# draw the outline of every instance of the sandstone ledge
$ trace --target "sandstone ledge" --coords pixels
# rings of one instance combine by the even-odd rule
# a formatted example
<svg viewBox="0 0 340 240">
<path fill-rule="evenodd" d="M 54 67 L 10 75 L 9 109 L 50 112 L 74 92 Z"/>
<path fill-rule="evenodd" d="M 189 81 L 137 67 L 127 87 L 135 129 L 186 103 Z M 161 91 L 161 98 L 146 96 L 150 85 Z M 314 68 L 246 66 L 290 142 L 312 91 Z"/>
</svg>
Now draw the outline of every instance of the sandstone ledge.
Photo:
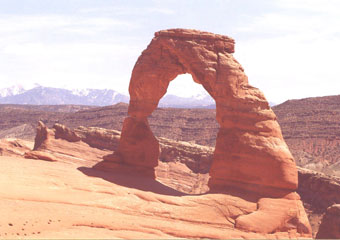
<svg viewBox="0 0 340 240">
<path fill-rule="evenodd" d="M 123 212 L 123 216 L 129 215 L 128 211 L 135 208 L 131 204 L 136 204 L 132 201 L 134 195 L 146 202 L 140 204 L 147 207 L 138 210 L 138 214 L 134 211 L 134 217 L 145 219 L 148 215 L 157 216 L 158 220 L 142 221 L 146 227 L 151 222 L 157 225 L 157 231 L 166 232 L 168 235 L 151 235 L 160 238 L 178 237 L 191 238 L 275 238 L 288 238 L 311 237 L 311 230 L 305 212 L 297 194 L 292 193 L 285 196 L 281 195 L 274 198 L 266 196 L 257 192 L 246 191 L 242 188 L 235 187 L 223 192 L 208 192 L 207 184 L 208 178 L 207 170 L 212 154 L 212 148 L 160 138 L 161 153 L 164 145 L 163 157 L 164 161 L 160 161 L 155 173 L 156 181 L 143 175 L 135 174 L 139 171 L 131 171 L 117 161 L 113 164 L 117 167 L 112 171 L 112 160 L 107 150 L 94 148 L 82 141 L 94 130 L 81 127 L 81 135 L 77 134 L 77 130 L 71 130 L 61 125 L 49 130 L 40 123 L 38 130 L 49 133 L 45 139 L 36 139 L 41 145 L 32 153 L 47 152 L 60 159 L 52 164 L 59 166 L 72 164 L 85 175 L 96 179 L 108 181 L 106 192 L 126 192 L 119 185 L 137 192 L 131 195 L 132 199 L 124 195 L 124 204 L 115 202 Z M 96 128 L 95 132 L 101 132 L 101 136 L 119 141 L 119 138 L 115 131 L 110 138 L 110 130 Z M 113 227 L 103 218 L 98 224 L 105 229 Z M 179 226 L 185 227 L 186 231 L 180 230 L 169 222 L 168 217 L 176 221 Z M 141 221 L 136 219 L 131 222 L 120 224 L 118 228 L 129 228 L 134 221 Z M 68 141 L 69 136 L 75 136 L 80 141 Z M 176 208 L 170 207 L 162 204 L 170 202 Z M 81 179 L 82 184 L 90 180 Z M 97 134 L 97 142 L 102 141 Z M 104 208 L 113 208 L 110 204 Z M 99 161 L 105 157 L 107 161 Z M 149 203 L 154 207 L 148 208 Z M 39 132 L 36 136 L 43 136 Z M 164 226 L 163 221 L 168 221 Z M 116 210 L 111 214 L 117 214 Z M 60 152 L 63 147 L 64 153 Z M 87 197 L 83 197 L 85 202 Z M 102 166 L 93 168 L 98 165 Z"/>
</svg>

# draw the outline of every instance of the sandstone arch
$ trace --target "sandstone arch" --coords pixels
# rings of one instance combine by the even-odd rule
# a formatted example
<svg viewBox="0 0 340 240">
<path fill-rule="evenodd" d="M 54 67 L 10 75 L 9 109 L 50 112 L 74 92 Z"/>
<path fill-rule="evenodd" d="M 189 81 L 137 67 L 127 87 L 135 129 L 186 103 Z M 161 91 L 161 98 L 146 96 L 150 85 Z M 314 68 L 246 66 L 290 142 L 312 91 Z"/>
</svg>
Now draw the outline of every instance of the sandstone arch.
<svg viewBox="0 0 340 240">
<path fill-rule="evenodd" d="M 234 40 L 229 37 L 195 30 L 174 29 L 157 32 L 151 42 L 138 59 L 133 70 L 129 86 L 130 100 L 128 115 L 124 122 L 119 146 L 114 156 L 106 159 L 106 166 L 111 167 L 118 162 L 122 166 L 126 166 L 133 171 L 154 176 L 154 169 L 157 165 L 159 153 L 159 144 L 150 129 L 147 118 L 157 106 L 159 101 L 165 94 L 170 81 L 180 74 L 190 73 L 194 81 L 201 84 L 216 101 L 216 118 L 220 126 L 210 174 L 209 186 L 211 190 L 218 190 L 230 185 L 263 192 L 273 188 L 291 191 L 297 188 L 297 173 L 294 160 L 288 148 L 283 139 L 276 117 L 261 91 L 249 85 L 247 77 L 242 67 L 233 56 L 234 48 Z"/>
</svg>

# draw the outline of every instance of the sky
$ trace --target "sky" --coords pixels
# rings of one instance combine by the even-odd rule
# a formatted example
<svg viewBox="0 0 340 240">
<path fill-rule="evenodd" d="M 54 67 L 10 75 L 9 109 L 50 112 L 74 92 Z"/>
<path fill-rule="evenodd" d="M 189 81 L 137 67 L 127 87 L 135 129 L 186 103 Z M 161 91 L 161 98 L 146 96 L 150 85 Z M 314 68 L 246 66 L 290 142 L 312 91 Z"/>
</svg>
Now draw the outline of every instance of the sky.
<svg viewBox="0 0 340 240">
<path fill-rule="evenodd" d="M 278 103 L 291 99 L 340 94 L 340 26 L 340 0 L 0 0 L 0 88 L 18 85 L 29 88 L 39 85 L 50 87 L 75 88 L 109 88 L 127 94 L 132 69 L 138 57 L 147 46 L 156 31 L 172 28 L 184 28 L 197 29 L 230 36 L 236 40 L 235 58 L 242 64 L 249 79 L 249 83 L 263 91 L 268 101 Z M 168 92 L 181 96 L 189 96 L 201 93 L 203 88 L 193 82 L 189 74 L 177 77 L 170 85 Z"/>
</svg>

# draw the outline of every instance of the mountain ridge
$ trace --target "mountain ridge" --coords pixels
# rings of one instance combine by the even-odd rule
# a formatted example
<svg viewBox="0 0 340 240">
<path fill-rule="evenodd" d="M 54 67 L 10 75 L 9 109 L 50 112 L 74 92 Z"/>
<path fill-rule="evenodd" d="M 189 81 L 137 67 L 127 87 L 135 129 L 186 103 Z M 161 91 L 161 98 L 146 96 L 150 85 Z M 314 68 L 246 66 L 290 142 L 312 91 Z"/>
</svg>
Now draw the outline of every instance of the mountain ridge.
<svg viewBox="0 0 340 240">
<path fill-rule="evenodd" d="M 71 105 L 105 106 L 117 104 L 118 102 L 129 103 L 129 96 L 126 95 L 112 89 L 92 89 L 88 88 L 82 89 L 73 89 L 71 90 L 60 88 L 37 86 L 27 90 L 19 86 L 13 86 L 9 88 L 0 89 L 0 104 L 18 104 L 41 105 Z M 162 107 L 191 108 L 214 108 L 215 104 L 214 100 L 206 93 L 202 93 L 195 96 L 189 97 L 182 97 L 171 94 L 166 94 L 160 101 L 159 106 Z"/>
</svg>

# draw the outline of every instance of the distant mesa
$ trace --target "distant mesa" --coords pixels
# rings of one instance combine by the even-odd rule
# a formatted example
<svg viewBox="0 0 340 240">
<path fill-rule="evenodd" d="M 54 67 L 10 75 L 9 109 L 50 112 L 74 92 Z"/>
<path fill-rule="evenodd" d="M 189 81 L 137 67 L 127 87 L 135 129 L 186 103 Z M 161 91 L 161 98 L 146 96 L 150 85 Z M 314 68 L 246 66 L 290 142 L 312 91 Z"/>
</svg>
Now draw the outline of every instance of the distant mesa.
<svg viewBox="0 0 340 240">
<path fill-rule="evenodd" d="M 340 128 L 339 124 L 340 112 L 340 95 L 333 96 L 317 97 L 294 100 L 289 100 L 277 106 L 272 107 L 277 116 L 285 139 L 296 161 L 297 165 L 313 170 L 325 173 L 331 175 L 340 176 L 340 161 L 339 157 L 340 153 Z"/>
</svg>

